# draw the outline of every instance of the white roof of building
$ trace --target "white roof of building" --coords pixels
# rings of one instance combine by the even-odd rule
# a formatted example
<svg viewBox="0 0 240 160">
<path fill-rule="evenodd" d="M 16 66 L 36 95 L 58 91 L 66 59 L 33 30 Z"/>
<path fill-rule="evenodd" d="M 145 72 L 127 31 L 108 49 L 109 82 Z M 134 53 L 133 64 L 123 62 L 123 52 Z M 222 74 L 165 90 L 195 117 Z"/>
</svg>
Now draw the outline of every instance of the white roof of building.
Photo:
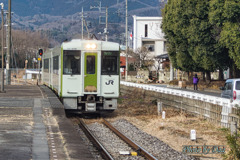
<svg viewBox="0 0 240 160">
<path fill-rule="evenodd" d="M 135 18 L 137 20 L 143 20 L 147 21 L 152 20 L 162 20 L 162 17 L 143 17 L 142 15 L 142 17 L 134 15 L 133 14 L 133 18 Z"/>
</svg>

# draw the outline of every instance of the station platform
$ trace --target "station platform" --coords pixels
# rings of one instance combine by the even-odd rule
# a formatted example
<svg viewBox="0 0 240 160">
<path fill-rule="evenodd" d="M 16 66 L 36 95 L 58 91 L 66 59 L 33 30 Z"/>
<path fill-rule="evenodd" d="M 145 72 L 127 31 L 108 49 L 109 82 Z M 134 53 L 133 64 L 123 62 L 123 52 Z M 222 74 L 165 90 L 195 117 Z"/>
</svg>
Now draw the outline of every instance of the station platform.
<svg viewBox="0 0 240 160">
<path fill-rule="evenodd" d="M 0 159 L 9 160 L 67 160 L 65 159 L 82 160 L 93 159 L 93 158 L 85 143 L 77 132 L 70 120 L 66 118 L 64 108 L 61 103 L 53 92 L 45 86 L 11 85 L 5 87 L 6 93 L 0 93 Z"/>
</svg>

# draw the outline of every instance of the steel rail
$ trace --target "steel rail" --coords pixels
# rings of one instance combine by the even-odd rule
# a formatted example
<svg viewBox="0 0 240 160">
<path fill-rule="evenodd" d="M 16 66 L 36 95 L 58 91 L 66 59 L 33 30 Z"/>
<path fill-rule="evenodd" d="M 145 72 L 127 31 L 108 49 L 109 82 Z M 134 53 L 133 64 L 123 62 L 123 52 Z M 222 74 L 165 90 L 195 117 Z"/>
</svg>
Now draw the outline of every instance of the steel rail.
<svg viewBox="0 0 240 160">
<path fill-rule="evenodd" d="M 107 120 L 103 119 L 103 124 L 105 125 L 117 135 L 124 141 L 138 152 L 145 157 L 150 160 L 159 160 L 156 158 L 145 150 L 145 149 L 140 146 L 133 141 L 131 140 L 123 134 L 110 124 Z"/>
<path fill-rule="evenodd" d="M 109 160 L 114 160 L 114 159 L 108 152 L 105 148 L 98 140 L 89 129 L 86 125 L 82 119 L 79 120 L 80 124 L 79 125 L 80 127 L 84 132 L 89 139 L 96 147 L 101 154 L 104 159 Z"/>
</svg>

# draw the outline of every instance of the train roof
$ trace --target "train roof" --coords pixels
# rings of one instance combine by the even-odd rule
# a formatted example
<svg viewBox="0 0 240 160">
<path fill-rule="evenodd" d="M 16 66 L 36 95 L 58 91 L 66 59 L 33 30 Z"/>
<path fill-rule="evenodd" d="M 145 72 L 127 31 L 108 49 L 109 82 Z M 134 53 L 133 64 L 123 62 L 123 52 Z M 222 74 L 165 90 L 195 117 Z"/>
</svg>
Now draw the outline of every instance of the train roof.
<svg viewBox="0 0 240 160">
<path fill-rule="evenodd" d="M 50 56 L 54 56 L 52 57 L 57 56 L 61 54 L 61 46 L 56 46 L 58 47 L 52 48 L 47 49 L 45 53 L 43 54 L 43 58 L 50 58 Z"/>
<path fill-rule="evenodd" d="M 73 39 L 73 40 L 65 42 L 63 42 L 61 46 L 58 46 L 54 48 L 50 48 L 46 50 L 47 51 L 43 54 L 43 58 L 49 58 L 51 56 L 57 56 L 61 54 L 61 49 L 66 50 L 86 50 L 86 48 L 85 48 L 87 44 L 96 44 L 97 48 L 95 50 L 112 51 L 119 51 L 119 49 L 120 45 L 118 43 L 105 41 L 93 40 L 89 40 Z"/>
<path fill-rule="evenodd" d="M 73 39 L 73 40 L 65 42 L 62 43 L 62 48 L 65 50 L 83 50 L 87 49 L 85 48 L 87 44 L 96 44 L 97 46 L 96 50 L 119 50 L 119 44 L 114 42 L 103 41 L 95 40 L 87 40 L 77 39 Z"/>
</svg>

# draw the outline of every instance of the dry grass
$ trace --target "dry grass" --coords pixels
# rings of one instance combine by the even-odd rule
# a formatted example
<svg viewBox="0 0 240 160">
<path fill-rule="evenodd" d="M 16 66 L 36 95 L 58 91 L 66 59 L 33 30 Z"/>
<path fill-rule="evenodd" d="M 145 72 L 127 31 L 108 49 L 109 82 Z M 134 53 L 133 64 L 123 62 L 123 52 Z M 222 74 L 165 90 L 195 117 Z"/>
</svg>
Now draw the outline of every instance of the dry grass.
<svg viewBox="0 0 240 160">
<path fill-rule="evenodd" d="M 144 95 L 140 93 L 135 92 L 132 94 L 127 94 L 120 97 L 119 101 L 118 110 L 114 114 L 111 121 L 115 121 L 117 119 L 124 118 L 132 123 L 145 132 L 154 136 L 158 138 L 166 143 L 176 150 L 182 152 L 182 145 L 223 145 L 227 146 L 226 135 L 219 126 L 214 125 L 203 119 L 199 117 L 196 117 L 191 114 L 185 112 L 174 108 L 162 108 L 166 113 L 166 119 L 162 119 L 161 116 L 157 115 L 157 105 L 152 103 L 155 102 L 148 99 L 143 99 Z M 190 130 L 195 128 L 197 135 L 197 141 L 190 141 Z M 209 154 L 204 156 L 210 157 L 205 159 L 212 159 L 213 157 L 217 159 L 222 159 L 221 154 Z"/>
<path fill-rule="evenodd" d="M 148 121 L 142 121 L 142 119 L 135 118 L 131 117 L 125 117 L 135 125 L 147 133 L 152 135 L 158 138 L 163 141 L 176 150 L 181 152 L 182 150 L 182 146 L 185 145 L 205 145 L 203 144 L 210 145 L 227 145 L 225 138 L 225 137 L 218 127 L 215 127 L 205 121 L 202 121 L 196 117 L 197 118 L 186 118 L 186 120 L 183 120 L 181 116 L 177 116 L 175 117 L 167 118 L 164 120 L 158 117 L 152 118 Z M 197 133 L 197 141 L 191 141 L 190 138 L 190 131 L 191 129 L 195 129 Z M 206 155 L 209 157 L 215 157 L 219 159 L 221 159 L 221 155 L 220 155 L 214 154 L 216 155 Z M 191 125 L 189 125 L 189 121 L 191 121 Z"/>
</svg>

